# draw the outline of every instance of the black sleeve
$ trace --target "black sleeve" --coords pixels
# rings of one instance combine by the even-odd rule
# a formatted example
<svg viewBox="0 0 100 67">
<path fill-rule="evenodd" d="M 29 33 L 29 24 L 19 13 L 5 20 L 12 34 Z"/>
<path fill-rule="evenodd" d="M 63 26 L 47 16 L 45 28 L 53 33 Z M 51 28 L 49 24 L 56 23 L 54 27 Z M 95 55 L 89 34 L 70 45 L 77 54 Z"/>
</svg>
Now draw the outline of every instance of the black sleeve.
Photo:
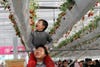
<svg viewBox="0 0 100 67">
<path fill-rule="evenodd" d="M 52 38 L 47 32 L 47 40 L 50 44 L 52 42 Z"/>
<path fill-rule="evenodd" d="M 47 42 L 45 46 L 49 47 L 47 48 L 49 49 L 53 47 L 53 40 L 51 36 L 47 33 L 46 32 Z"/>
</svg>

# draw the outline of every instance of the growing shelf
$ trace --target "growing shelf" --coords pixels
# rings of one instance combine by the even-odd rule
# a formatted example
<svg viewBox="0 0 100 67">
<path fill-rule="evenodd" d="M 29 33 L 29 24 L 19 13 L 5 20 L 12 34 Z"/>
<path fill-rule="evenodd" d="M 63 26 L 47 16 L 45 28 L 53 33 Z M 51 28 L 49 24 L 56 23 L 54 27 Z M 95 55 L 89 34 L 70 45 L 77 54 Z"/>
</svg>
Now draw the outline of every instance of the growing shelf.
<svg viewBox="0 0 100 67">
<path fill-rule="evenodd" d="M 79 39 L 75 40 L 71 43 L 70 43 L 67 45 L 62 47 L 61 49 L 68 49 L 73 48 L 73 49 L 77 47 L 79 47 L 80 44 L 84 42 L 88 41 L 94 38 L 98 38 L 96 37 L 100 38 L 100 27 L 99 27 L 92 32 L 86 35 Z M 56 55 L 61 54 L 59 53 L 64 53 L 60 51 L 57 52 L 53 53 L 52 56 L 55 56 L 55 54 L 56 53 Z M 83 46 L 84 46 L 84 45 L 83 44 Z"/>
<path fill-rule="evenodd" d="M 93 42 L 89 44 L 82 45 L 80 45 L 85 47 L 83 48 L 78 48 L 78 47 L 74 49 L 79 49 L 81 50 L 79 51 L 71 51 L 59 53 L 59 54 L 55 56 L 63 56 L 61 55 L 66 56 L 71 55 L 71 57 L 73 53 L 75 57 L 78 53 L 78 55 L 83 51 L 85 51 L 80 49 L 90 49 L 92 50 L 88 50 L 87 56 L 88 55 L 90 55 L 92 51 L 93 52 L 95 49 L 96 50 L 100 49 L 98 48 L 100 43 L 100 37 Z M 73 52 L 70 54 L 68 53 Z M 76 54 L 76 52 L 77 52 L 77 53 Z M 94 53 L 94 55 L 95 55 L 95 54 Z M 85 56 L 86 56 L 86 55 L 85 54 Z M 94 50 L 93 50 L 93 49 L 94 49 Z"/>
<path fill-rule="evenodd" d="M 92 1 L 88 0 L 84 0 L 84 4 L 83 3 L 83 1 L 82 0 L 78 2 L 81 3 L 78 5 L 76 3 L 71 10 L 66 10 L 66 15 L 62 17 L 61 22 L 61 23 L 60 27 L 56 30 L 55 34 L 52 35 L 52 38 L 56 41 L 65 33 L 70 29 L 71 29 L 74 24 L 79 20 L 80 20 L 82 16 L 86 14 L 89 9 L 91 9 L 91 7 L 95 4 L 96 0 L 90 0 Z M 82 7 L 77 7 L 82 5 L 81 4 L 83 5 Z"/>
</svg>

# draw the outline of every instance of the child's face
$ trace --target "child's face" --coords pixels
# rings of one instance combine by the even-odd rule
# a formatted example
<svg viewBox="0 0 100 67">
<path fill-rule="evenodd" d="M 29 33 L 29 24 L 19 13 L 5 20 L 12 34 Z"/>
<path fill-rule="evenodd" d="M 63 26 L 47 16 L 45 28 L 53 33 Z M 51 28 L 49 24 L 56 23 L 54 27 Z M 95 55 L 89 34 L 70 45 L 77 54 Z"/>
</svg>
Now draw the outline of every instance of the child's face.
<svg viewBox="0 0 100 67">
<path fill-rule="evenodd" d="M 46 56 L 45 51 L 43 48 L 40 47 L 34 51 L 34 55 L 36 59 L 42 59 Z"/>
<path fill-rule="evenodd" d="M 38 21 L 36 25 L 36 30 L 40 31 L 44 31 L 42 30 L 46 27 L 43 25 L 43 21 Z"/>
</svg>

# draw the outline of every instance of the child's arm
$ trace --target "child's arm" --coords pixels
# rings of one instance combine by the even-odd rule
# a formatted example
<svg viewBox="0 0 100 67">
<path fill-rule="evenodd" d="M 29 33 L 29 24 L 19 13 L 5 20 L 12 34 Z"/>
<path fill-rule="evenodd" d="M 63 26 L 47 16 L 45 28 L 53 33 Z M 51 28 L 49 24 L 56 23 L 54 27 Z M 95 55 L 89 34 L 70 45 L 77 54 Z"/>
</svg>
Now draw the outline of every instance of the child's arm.
<svg viewBox="0 0 100 67">
<path fill-rule="evenodd" d="M 45 45 L 48 49 L 51 48 L 52 48 L 53 39 L 52 38 L 48 33 L 47 35 L 47 39 L 48 43 Z"/>
<path fill-rule="evenodd" d="M 47 39 L 48 43 L 51 43 L 53 39 L 52 38 L 47 32 Z"/>
<path fill-rule="evenodd" d="M 32 41 L 34 37 L 33 36 L 32 31 L 29 36 L 28 43 L 28 48 L 31 50 L 33 50 L 34 47 Z"/>
</svg>

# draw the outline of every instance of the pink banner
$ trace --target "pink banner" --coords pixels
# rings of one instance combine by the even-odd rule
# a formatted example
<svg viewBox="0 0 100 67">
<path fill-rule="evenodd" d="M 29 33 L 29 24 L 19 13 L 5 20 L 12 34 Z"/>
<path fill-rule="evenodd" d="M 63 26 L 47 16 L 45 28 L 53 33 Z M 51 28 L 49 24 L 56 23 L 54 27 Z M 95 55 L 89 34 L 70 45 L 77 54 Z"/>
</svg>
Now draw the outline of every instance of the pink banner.
<svg viewBox="0 0 100 67">
<path fill-rule="evenodd" d="M 10 51 L 13 51 L 14 47 L 13 49 L 13 46 L 0 46 L 0 55 L 3 55 L 8 54 L 6 55 L 11 54 L 12 54 L 14 53 Z M 19 46 L 17 47 L 19 51 L 23 50 L 21 51 L 25 50 L 25 47 L 24 46 Z"/>
</svg>

